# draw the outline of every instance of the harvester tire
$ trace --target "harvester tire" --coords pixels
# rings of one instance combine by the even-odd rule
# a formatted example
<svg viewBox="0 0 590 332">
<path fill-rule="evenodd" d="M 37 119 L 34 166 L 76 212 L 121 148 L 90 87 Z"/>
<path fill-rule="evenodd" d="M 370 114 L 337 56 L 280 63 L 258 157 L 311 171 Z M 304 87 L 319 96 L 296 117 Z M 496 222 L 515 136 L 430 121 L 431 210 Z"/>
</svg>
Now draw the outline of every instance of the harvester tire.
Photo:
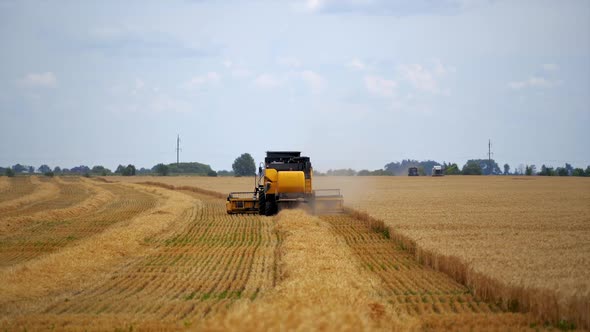
<svg viewBox="0 0 590 332">
<path fill-rule="evenodd" d="M 267 200 L 265 206 L 265 215 L 267 216 L 271 216 L 275 214 L 276 214 L 277 207 L 275 202 L 271 199 L 272 200 Z"/>
<path fill-rule="evenodd" d="M 266 195 L 263 191 L 259 196 L 259 202 L 258 200 L 259 206 L 259 214 L 262 215 L 266 215 Z"/>
</svg>

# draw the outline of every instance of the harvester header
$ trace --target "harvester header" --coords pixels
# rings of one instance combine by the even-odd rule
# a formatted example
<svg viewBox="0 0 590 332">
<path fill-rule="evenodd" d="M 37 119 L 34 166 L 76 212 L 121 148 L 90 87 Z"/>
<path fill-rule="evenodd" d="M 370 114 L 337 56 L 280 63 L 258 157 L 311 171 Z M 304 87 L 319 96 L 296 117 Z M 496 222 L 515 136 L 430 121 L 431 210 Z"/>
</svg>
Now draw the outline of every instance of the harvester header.
<svg viewBox="0 0 590 332">
<path fill-rule="evenodd" d="M 309 157 L 301 156 L 301 152 L 295 151 L 267 151 L 264 163 L 260 165 L 255 188 L 253 192 L 233 192 L 228 195 L 226 206 L 227 213 L 231 214 L 240 213 L 251 213 L 269 216 L 277 213 L 280 209 L 301 206 L 305 206 L 315 213 L 340 213 L 343 208 L 343 199 L 339 189 L 329 189 L 317 190 L 312 187 L 313 169 Z"/>
</svg>

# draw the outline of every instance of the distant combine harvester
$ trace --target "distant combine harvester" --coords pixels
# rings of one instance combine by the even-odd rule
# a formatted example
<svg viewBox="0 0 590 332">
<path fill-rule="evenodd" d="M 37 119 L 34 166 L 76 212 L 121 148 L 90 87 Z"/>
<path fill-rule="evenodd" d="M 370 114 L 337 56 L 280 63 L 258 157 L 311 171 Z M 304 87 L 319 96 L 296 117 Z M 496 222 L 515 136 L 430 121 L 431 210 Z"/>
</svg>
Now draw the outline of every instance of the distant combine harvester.
<svg viewBox="0 0 590 332">
<path fill-rule="evenodd" d="M 442 166 L 438 165 L 435 165 L 432 169 L 432 176 L 442 176 L 444 175 L 443 171 Z"/>
<path fill-rule="evenodd" d="M 410 167 L 408 170 L 408 176 L 419 176 L 418 168 L 416 167 Z"/>
</svg>

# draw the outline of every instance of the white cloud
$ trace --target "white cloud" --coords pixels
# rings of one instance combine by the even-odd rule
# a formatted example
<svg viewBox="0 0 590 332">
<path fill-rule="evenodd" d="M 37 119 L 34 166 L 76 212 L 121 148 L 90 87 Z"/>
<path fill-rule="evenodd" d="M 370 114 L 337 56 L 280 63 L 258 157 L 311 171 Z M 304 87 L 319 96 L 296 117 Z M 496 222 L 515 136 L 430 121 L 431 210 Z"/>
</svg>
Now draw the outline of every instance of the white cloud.
<svg viewBox="0 0 590 332">
<path fill-rule="evenodd" d="M 553 71 L 557 71 L 559 68 L 559 66 L 555 64 L 547 63 L 549 64 L 543 64 L 542 66 L 545 71 L 549 71 L 549 72 Z"/>
<path fill-rule="evenodd" d="M 134 95 L 138 94 L 145 86 L 145 82 L 142 80 L 138 78 L 137 78 L 135 83 L 135 87 L 133 88 L 132 93 Z"/>
<path fill-rule="evenodd" d="M 164 93 L 154 92 L 154 94 L 147 94 L 145 98 L 137 98 L 133 100 L 122 101 L 119 103 L 113 104 L 106 106 L 107 111 L 115 113 L 151 113 L 157 113 L 172 112 L 187 113 L 192 111 L 192 107 L 190 103 L 182 99 L 176 98 Z"/>
<path fill-rule="evenodd" d="M 229 59 L 225 59 L 222 63 L 224 67 L 225 67 L 232 77 L 237 78 L 244 78 L 249 77 L 253 74 L 252 73 L 249 69 L 245 68 L 239 61 L 235 62 Z"/>
<path fill-rule="evenodd" d="M 540 77 L 533 77 L 528 80 L 529 85 L 533 87 L 551 87 L 557 84 L 559 83 L 556 81 L 547 80 L 547 79 Z"/>
<path fill-rule="evenodd" d="M 31 73 L 27 75 L 19 81 L 20 85 L 26 87 L 32 87 L 53 88 L 57 87 L 57 79 L 55 75 L 51 72 L 46 72 L 42 73 Z"/>
<path fill-rule="evenodd" d="M 356 58 L 352 59 L 347 65 L 349 67 L 356 70 L 362 70 L 366 69 L 367 65 L 363 62 L 360 60 Z"/>
<path fill-rule="evenodd" d="M 437 93 L 439 91 L 438 84 L 433 74 L 426 68 L 419 64 L 410 64 L 406 65 L 402 65 L 398 66 L 398 69 L 404 78 L 407 80 L 417 89 L 433 93 Z"/>
<path fill-rule="evenodd" d="M 274 88 L 279 86 L 282 84 L 282 80 L 270 74 L 261 74 L 256 77 L 253 82 L 257 87 L 264 88 Z"/>
<path fill-rule="evenodd" d="M 439 59 L 435 59 L 433 60 L 434 64 L 434 74 L 437 76 L 444 76 L 448 74 L 456 72 L 456 68 L 452 66 L 448 66 L 443 64 L 442 63 Z"/>
<path fill-rule="evenodd" d="M 388 80 L 381 77 L 375 76 L 365 76 L 364 78 L 365 86 L 371 94 L 383 97 L 394 97 L 397 84 L 394 80 Z"/>
<path fill-rule="evenodd" d="M 193 110 L 193 105 L 181 97 L 165 92 L 158 86 L 154 86 L 140 78 L 136 78 L 134 82 L 129 82 L 122 84 L 113 84 L 108 92 L 110 93 L 109 104 L 105 106 L 106 110 L 115 113 L 152 113 L 175 112 L 187 113 Z M 208 74 L 201 77 L 208 77 L 205 81 L 213 79 L 217 76 Z M 189 83 L 186 83 L 186 88 L 190 88 Z M 203 81 L 193 79 L 197 82 Z M 178 89 L 173 90 L 178 91 Z"/>
<path fill-rule="evenodd" d="M 220 81 L 221 77 L 217 72 L 208 72 L 207 74 L 193 77 L 186 84 L 186 86 L 190 89 L 195 89 L 207 84 L 212 84 L 217 83 Z"/>
<path fill-rule="evenodd" d="M 300 71 L 293 71 L 286 73 L 277 75 L 275 74 L 263 73 L 256 76 L 252 82 L 256 87 L 264 89 L 270 89 L 285 85 L 294 83 L 300 80 L 299 82 L 303 82 L 308 86 L 312 93 L 317 94 L 322 92 L 326 85 L 326 79 L 319 74 L 311 70 L 304 70 Z"/>
<path fill-rule="evenodd" d="M 432 66 L 428 66 L 416 63 L 412 64 L 403 64 L 397 66 L 397 70 L 401 76 L 415 88 L 415 89 L 428 92 L 434 94 L 438 94 L 449 95 L 449 89 L 442 89 L 440 86 L 440 80 L 446 76 L 456 71 L 455 67 L 451 66 L 445 65 L 438 59 L 432 59 Z"/>
<path fill-rule="evenodd" d="M 187 113 L 191 111 L 191 104 L 183 100 L 179 99 L 173 98 L 165 94 L 160 94 L 155 96 L 153 100 L 149 103 L 149 107 L 152 111 L 157 113 L 164 112 L 176 112 Z"/>
<path fill-rule="evenodd" d="M 301 66 L 301 64 L 300 60 L 295 57 L 280 57 L 277 59 L 277 63 L 280 65 L 286 66 L 288 67 L 292 67 L 296 68 Z"/>
<path fill-rule="evenodd" d="M 309 70 L 305 70 L 300 73 L 302 79 L 309 85 L 313 93 L 318 93 L 322 92 L 325 86 L 325 79 L 320 75 L 313 71 Z"/>
<path fill-rule="evenodd" d="M 526 88 L 550 88 L 561 84 L 563 81 L 555 81 L 551 80 L 541 77 L 534 76 L 522 81 L 515 81 L 508 83 L 508 87 L 514 90 L 518 90 Z"/>
<path fill-rule="evenodd" d="M 440 0 L 436 1 L 428 0 L 415 0 L 411 1 L 389 0 L 301 0 L 297 3 L 306 11 L 332 14 L 337 13 L 356 13 L 378 15 L 412 16 L 436 13 L 454 13 L 462 10 L 476 8 L 490 0 Z"/>
<path fill-rule="evenodd" d="M 231 73 L 233 77 L 239 78 L 243 78 L 248 77 L 252 75 L 252 73 L 250 70 L 243 68 L 234 68 Z"/>
<path fill-rule="evenodd" d="M 325 1 L 319 0 L 307 0 L 306 3 L 306 8 L 309 10 L 314 11 L 319 9 L 323 6 L 324 2 Z"/>
<path fill-rule="evenodd" d="M 515 90 L 524 88 L 527 84 L 526 81 L 516 81 L 508 83 L 508 87 Z"/>
</svg>

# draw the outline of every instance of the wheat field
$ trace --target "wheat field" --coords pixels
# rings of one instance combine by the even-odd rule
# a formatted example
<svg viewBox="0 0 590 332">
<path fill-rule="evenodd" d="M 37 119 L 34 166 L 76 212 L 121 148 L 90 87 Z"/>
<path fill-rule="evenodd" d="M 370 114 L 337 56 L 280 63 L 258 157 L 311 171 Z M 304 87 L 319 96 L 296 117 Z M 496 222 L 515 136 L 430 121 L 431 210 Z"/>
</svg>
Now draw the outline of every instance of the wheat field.
<svg viewBox="0 0 590 332">
<path fill-rule="evenodd" d="M 533 330 L 588 326 L 588 207 L 590 182 L 535 178 L 527 181 L 508 178 L 458 177 L 408 179 L 404 178 L 316 178 L 317 188 L 343 188 L 347 214 L 314 217 L 301 210 L 287 210 L 274 217 L 226 215 L 224 205 L 227 192 L 253 189 L 253 179 L 237 178 L 169 177 L 48 178 L 34 177 L 0 178 L 0 328 L 11 330 L 285 330 Z"/>
<path fill-rule="evenodd" d="M 590 326 L 590 181 L 584 178 L 495 176 L 491 177 L 448 176 L 435 178 L 429 177 L 315 177 L 315 188 L 341 188 L 346 206 L 384 223 L 391 228 L 392 237 L 414 255 L 415 259 L 437 270 L 445 272 L 483 298 L 500 304 L 507 309 L 533 312 L 540 321 L 575 321 L 578 326 Z M 183 184 L 223 192 L 252 190 L 254 186 L 252 178 L 167 177 L 154 179 L 177 185 Z"/>
<path fill-rule="evenodd" d="M 359 183 L 349 179 L 338 179 L 344 189 L 351 192 L 351 206 L 383 221 L 394 230 L 398 240 L 414 251 L 416 258 L 438 269 L 445 271 L 475 290 L 477 294 L 491 300 L 502 301 L 508 306 L 516 306 L 535 312 L 541 320 L 573 320 L 587 327 L 590 321 L 590 180 L 577 178 L 511 177 L 468 177 L 458 176 L 439 178 L 391 178 L 384 181 L 378 178 L 371 178 Z"/>
</svg>

